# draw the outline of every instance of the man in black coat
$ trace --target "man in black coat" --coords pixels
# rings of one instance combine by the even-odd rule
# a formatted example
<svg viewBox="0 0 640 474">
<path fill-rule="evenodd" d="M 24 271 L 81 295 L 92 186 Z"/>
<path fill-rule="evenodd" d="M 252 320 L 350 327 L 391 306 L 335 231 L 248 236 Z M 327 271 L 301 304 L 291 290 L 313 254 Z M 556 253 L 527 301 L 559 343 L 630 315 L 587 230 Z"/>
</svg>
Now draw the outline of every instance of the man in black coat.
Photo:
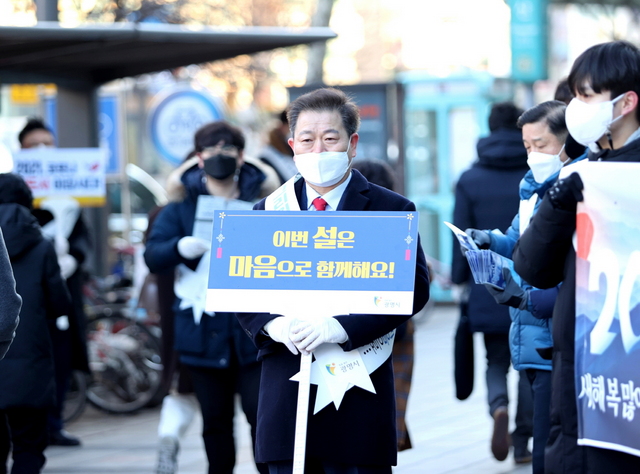
<svg viewBox="0 0 640 474">
<path fill-rule="evenodd" d="M 547 193 L 531 223 L 514 248 L 513 257 L 516 272 L 537 288 L 551 288 L 562 282 L 553 312 L 553 355 L 551 417 L 551 428 L 545 456 L 545 473 L 554 474 L 640 472 L 640 458 L 626 453 L 601 448 L 577 446 L 578 418 L 575 386 L 576 254 L 572 241 L 576 228 L 576 216 L 577 202 L 582 200 L 583 183 L 576 172 L 557 182 Z M 589 161 L 609 161 L 640 162 L 640 50 L 623 40 L 594 46 L 585 51 L 574 63 L 568 79 L 575 97 L 566 110 L 566 120 L 569 133 L 581 144 L 590 148 Z"/>
<path fill-rule="evenodd" d="M 12 472 L 32 474 L 39 473 L 45 462 L 44 450 L 48 444 L 47 421 L 47 410 L 53 406 L 55 401 L 54 363 L 52 345 L 46 321 L 71 314 L 71 300 L 60 271 L 53 245 L 43 237 L 36 219 L 30 212 L 32 197 L 31 191 L 20 176 L 13 174 L 0 174 L 0 224 L 13 269 L 17 291 L 23 301 L 16 336 L 4 359 L 0 363 L 0 472 L 6 472 L 4 466 L 11 451 L 13 456 Z"/>
<path fill-rule="evenodd" d="M 344 351 L 351 351 L 383 337 L 411 316 L 357 314 L 332 316 L 314 319 L 297 328 L 291 325 L 292 318 L 266 313 L 237 314 L 241 324 L 259 349 L 259 358 L 263 360 L 258 417 L 256 456 L 258 461 L 267 462 L 271 473 L 291 473 L 294 450 L 294 431 L 298 384 L 288 380 L 300 370 L 299 350 L 309 354 L 322 343 L 339 343 Z M 343 92 L 332 89 L 320 89 L 301 96 L 290 105 L 288 116 L 293 136 L 288 142 L 294 151 L 296 165 L 303 178 L 295 177 L 283 186 L 292 185 L 291 208 L 306 211 L 334 210 L 341 211 L 415 211 L 415 205 L 402 196 L 370 183 L 358 172 L 350 168 L 357 147 L 359 118 L 357 106 Z M 391 466 L 397 464 L 394 387 L 391 358 L 370 374 L 376 393 L 371 393 L 356 387 L 347 391 L 338 410 L 331 404 L 314 415 L 310 412 L 308 422 L 305 472 L 358 473 L 391 473 Z M 418 243 L 414 295 L 413 314 L 422 309 L 429 297 L 428 274 L 424 255 Z M 269 197 L 256 205 L 253 209 L 262 210 L 271 208 Z M 312 385 L 310 407 L 314 406 L 316 387 Z"/>
<path fill-rule="evenodd" d="M 471 168 L 462 174 L 456 186 L 453 224 L 462 229 L 499 229 L 504 232 L 510 225 L 514 215 L 518 213 L 519 199 L 519 184 L 528 169 L 527 154 L 517 122 L 523 111 L 510 102 L 493 104 L 489 118 L 490 135 L 479 140 L 477 145 L 478 159 Z M 497 304 L 483 286 L 474 283 L 468 262 L 459 250 L 459 244 L 455 236 L 453 241 L 452 283 L 469 287 L 468 302 L 462 302 L 466 305 L 471 332 L 483 332 L 487 361 L 486 378 L 488 397 L 489 413 L 494 421 L 491 449 L 495 458 L 502 461 L 509 455 L 509 429 L 507 375 L 511 361 L 509 345 L 509 331 L 511 323 L 508 307 Z M 516 418 L 516 428 L 512 435 L 516 463 L 531 462 L 531 456 L 527 446 L 532 433 L 532 404 L 531 389 L 525 375 L 520 380 L 518 395 L 518 412 Z"/>
</svg>

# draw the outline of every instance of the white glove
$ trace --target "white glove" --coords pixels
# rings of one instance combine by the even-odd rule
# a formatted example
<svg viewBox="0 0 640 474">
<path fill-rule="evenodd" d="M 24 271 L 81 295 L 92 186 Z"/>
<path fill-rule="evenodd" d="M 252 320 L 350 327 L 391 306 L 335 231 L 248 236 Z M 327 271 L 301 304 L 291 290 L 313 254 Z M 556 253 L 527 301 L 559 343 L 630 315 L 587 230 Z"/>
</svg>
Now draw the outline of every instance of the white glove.
<svg viewBox="0 0 640 474">
<path fill-rule="evenodd" d="M 61 256 L 69 253 L 69 243 L 67 239 L 61 236 L 57 235 L 54 239 L 54 245 L 57 255 Z"/>
<path fill-rule="evenodd" d="M 346 332 L 339 322 L 334 317 L 321 317 L 305 321 L 301 321 L 291 332 L 291 339 L 297 348 L 301 353 L 306 354 L 310 353 L 323 343 L 343 343 L 348 340 L 348 336 Z"/>
<path fill-rule="evenodd" d="M 57 259 L 61 272 L 62 277 L 65 279 L 69 278 L 76 270 L 78 266 L 77 260 L 72 256 L 68 254 L 59 255 Z"/>
<path fill-rule="evenodd" d="M 211 245 L 210 242 L 200 238 L 191 236 L 187 236 L 182 238 L 178 241 L 177 248 L 179 254 L 186 259 L 191 260 L 199 257 L 209 250 Z"/>
<path fill-rule="evenodd" d="M 292 354 L 297 355 L 298 353 L 295 346 L 290 337 L 291 331 L 292 328 L 297 326 L 299 322 L 297 319 L 288 317 L 279 316 L 264 325 L 264 331 L 276 342 L 283 343 L 289 350 Z"/>
</svg>

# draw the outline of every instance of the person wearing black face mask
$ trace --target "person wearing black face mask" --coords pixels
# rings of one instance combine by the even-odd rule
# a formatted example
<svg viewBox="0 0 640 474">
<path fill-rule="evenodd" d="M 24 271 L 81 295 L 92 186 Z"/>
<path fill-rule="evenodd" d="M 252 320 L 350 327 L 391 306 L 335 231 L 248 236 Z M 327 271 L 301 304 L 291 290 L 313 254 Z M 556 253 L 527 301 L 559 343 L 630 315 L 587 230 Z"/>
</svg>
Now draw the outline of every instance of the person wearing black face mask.
<svg viewBox="0 0 640 474">
<path fill-rule="evenodd" d="M 232 155 L 228 155 L 221 152 L 205 159 L 204 158 L 203 168 L 206 174 L 217 180 L 225 180 L 231 176 L 236 174 L 237 169 L 237 158 Z"/>
<path fill-rule="evenodd" d="M 176 299 L 174 347 L 178 350 L 181 367 L 188 371 L 203 416 L 203 438 L 211 472 L 232 474 L 235 461 L 235 452 L 233 432 L 234 400 L 236 392 L 241 396 L 243 410 L 251 426 L 252 436 L 255 436 L 256 416 L 261 363 L 257 362 L 257 351 L 240 326 L 234 315 L 230 313 L 204 314 L 202 303 L 195 294 L 186 295 L 180 281 L 186 275 L 205 289 L 208 272 L 208 251 L 212 245 L 210 241 L 194 236 L 194 221 L 198 204 L 212 196 L 223 199 L 225 208 L 240 209 L 244 200 L 248 209 L 252 207 L 249 203 L 275 190 L 279 182 L 276 173 L 261 163 L 244 160 L 244 138 L 240 130 L 220 120 L 206 125 L 195 133 L 195 156 L 187 160 L 178 170 L 184 194 L 179 202 L 172 202 L 160 211 L 148 236 L 144 258 L 152 273 L 177 272 L 175 289 Z M 159 432 L 161 439 L 158 463 L 156 473 L 167 474 L 176 472 L 179 435 L 187 428 L 190 420 L 181 420 L 181 407 L 186 401 L 172 392 L 164 401 Z M 180 426 L 171 436 L 166 425 Z M 261 474 L 267 473 L 266 465 L 256 465 Z M 168 181 L 175 186 L 176 176 L 172 175 Z M 165 415 L 168 421 L 163 423 Z"/>
</svg>

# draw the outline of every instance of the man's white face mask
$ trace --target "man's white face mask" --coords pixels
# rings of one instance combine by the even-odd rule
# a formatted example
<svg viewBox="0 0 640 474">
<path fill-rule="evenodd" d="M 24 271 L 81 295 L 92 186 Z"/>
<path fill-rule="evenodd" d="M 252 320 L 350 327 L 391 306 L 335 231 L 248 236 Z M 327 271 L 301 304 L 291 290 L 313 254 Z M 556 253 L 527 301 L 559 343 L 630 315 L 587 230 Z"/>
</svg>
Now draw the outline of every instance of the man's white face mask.
<svg viewBox="0 0 640 474">
<path fill-rule="evenodd" d="M 564 144 L 559 153 L 554 155 L 538 152 L 529 152 L 527 163 L 531 170 L 535 181 L 538 183 L 543 183 L 550 177 L 561 169 L 563 165 L 560 155 L 564 149 Z"/>
<path fill-rule="evenodd" d="M 329 187 L 339 182 L 345 175 L 349 169 L 350 162 L 348 154 L 350 147 L 351 136 L 347 150 L 343 152 L 329 152 L 294 154 L 294 161 L 298 170 L 307 183 L 321 187 Z"/>
<path fill-rule="evenodd" d="M 566 109 L 565 116 L 566 124 L 569 132 L 574 139 L 579 143 L 585 146 L 591 146 L 595 143 L 607 133 L 611 125 L 621 117 L 613 118 L 613 105 L 625 95 L 621 94 L 613 100 L 595 103 L 586 103 L 576 98 L 572 99 Z"/>
</svg>

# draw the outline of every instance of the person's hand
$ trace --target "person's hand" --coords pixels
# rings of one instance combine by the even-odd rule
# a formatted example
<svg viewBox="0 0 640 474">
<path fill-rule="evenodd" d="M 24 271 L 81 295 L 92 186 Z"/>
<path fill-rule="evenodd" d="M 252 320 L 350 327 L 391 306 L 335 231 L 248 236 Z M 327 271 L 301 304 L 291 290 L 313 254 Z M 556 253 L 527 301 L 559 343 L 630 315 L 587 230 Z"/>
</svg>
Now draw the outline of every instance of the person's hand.
<svg viewBox="0 0 640 474">
<path fill-rule="evenodd" d="M 529 299 L 529 291 L 523 289 L 515 282 L 509 269 L 510 268 L 503 268 L 502 273 L 505 280 L 505 290 L 500 290 L 488 284 L 484 284 L 488 291 L 493 297 L 497 303 L 523 310 L 527 308 Z"/>
<path fill-rule="evenodd" d="M 78 266 L 77 260 L 72 256 L 68 254 L 63 255 L 59 255 L 57 258 L 61 273 L 61 274 L 64 279 L 68 279 L 76 270 Z"/>
<path fill-rule="evenodd" d="M 348 336 L 346 332 L 339 322 L 334 317 L 321 317 L 308 320 L 302 321 L 291 330 L 291 339 L 297 348 L 301 353 L 306 354 L 310 353 L 323 343 L 343 343 L 348 340 Z"/>
<path fill-rule="evenodd" d="M 491 239 L 489 233 L 485 231 L 471 228 L 469 228 L 464 231 L 475 243 L 480 249 L 490 249 Z"/>
<path fill-rule="evenodd" d="M 194 259 L 203 255 L 206 251 L 210 250 L 210 242 L 200 238 L 191 236 L 187 236 L 182 238 L 178 241 L 177 248 L 179 254 L 184 258 L 190 260 Z"/>
<path fill-rule="evenodd" d="M 577 207 L 577 202 L 583 201 L 583 196 L 582 191 L 584 188 L 583 182 L 578 174 L 574 172 L 568 176 L 568 177 L 558 181 L 547 191 L 548 197 L 553 207 L 560 210 L 576 212 Z"/>
<path fill-rule="evenodd" d="M 273 319 L 265 324 L 263 330 L 276 342 L 283 343 L 289 350 L 292 354 L 297 355 L 298 353 L 296 347 L 290 338 L 292 324 L 294 326 L 298 321 L 293 318 L 280 316 Z"/>
</svg>

